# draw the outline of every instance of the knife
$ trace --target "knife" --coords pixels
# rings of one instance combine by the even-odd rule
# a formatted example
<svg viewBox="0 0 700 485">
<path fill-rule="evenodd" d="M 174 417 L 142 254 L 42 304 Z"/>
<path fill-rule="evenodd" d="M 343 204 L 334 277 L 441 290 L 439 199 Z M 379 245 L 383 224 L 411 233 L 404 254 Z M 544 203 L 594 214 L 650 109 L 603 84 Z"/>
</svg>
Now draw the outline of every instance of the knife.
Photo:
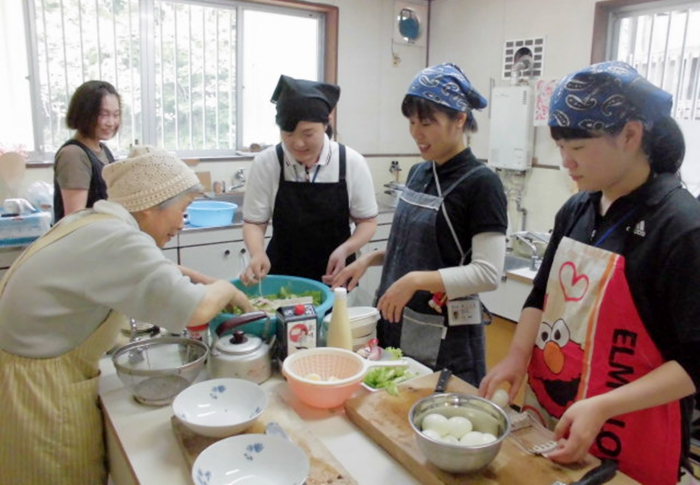
<svg viewBox="0 0 700 485">
<path fill-rule="evenodd" d="M 444 393 L 447 383 L 450 378 L 452 374 L 451 370 L 447 368 L 443 368 L 439 376 L 435 389 L 434 393 Z"/>
<path fill-rule="evenodd" d="M 582 478 L 575 482 L 568 484 L 569 485 L 599 485 L 605 483 L 611 479 L 616 473 L 618 466 L 616 461 L 609 459 L 605 459 L 596 467 L 588 471 Z M 557 480 L 551 484 L 554 485 L 568 485 L 565 483 Z"/>
</svg>

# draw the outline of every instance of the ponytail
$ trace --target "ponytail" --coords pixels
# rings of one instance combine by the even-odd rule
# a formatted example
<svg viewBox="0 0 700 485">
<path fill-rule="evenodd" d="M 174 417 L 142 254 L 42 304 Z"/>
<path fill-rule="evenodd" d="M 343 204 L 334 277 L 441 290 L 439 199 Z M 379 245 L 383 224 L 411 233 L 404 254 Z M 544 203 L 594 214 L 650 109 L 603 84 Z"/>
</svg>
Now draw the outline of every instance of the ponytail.
<svg viewBox="0 0 700 485">
<path fill-rule="evenodd" d="M 685 155 L 685 143 L 683 134 L 675 120 L 669 116 L 655 121 L 654 125 L 651 131 L 645 131 L 644 137 L 642 143 L 642 147 L 648 158 L 653 172 L 658 173 L 671 173 L 678 174 Z"/>
</svg>

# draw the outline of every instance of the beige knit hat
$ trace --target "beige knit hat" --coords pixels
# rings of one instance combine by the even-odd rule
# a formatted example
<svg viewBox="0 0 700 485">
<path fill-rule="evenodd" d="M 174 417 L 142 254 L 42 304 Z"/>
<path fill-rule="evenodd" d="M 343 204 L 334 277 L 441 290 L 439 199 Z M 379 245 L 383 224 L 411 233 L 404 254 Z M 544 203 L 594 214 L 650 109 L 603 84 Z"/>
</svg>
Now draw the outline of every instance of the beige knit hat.
<svg viewBox="0 0 700 485">
<path fill-rule="evenodd" d="M 199 180 L 195 173 L 180 159 L 164 150 L 149 146 L 137 146 L 132 148 L 127 159 L 106 165 L 103 169 L 102 174 L 107 186 L 108 200 L 120 204 L 132 213 L 153 207 L 199 184 Z"/>
</svg>

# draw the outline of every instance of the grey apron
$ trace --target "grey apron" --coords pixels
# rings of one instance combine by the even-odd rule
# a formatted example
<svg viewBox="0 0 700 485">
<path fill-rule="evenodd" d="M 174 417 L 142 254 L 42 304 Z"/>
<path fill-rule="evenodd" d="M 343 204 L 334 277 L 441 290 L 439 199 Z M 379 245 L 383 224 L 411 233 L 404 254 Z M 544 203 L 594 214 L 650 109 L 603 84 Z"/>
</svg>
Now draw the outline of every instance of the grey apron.
<svg viewBox="0 0 700 485">
<path fill-rule="evenodd" d="M 403 191 L 394 216 L 386 253 L 377 299 L 396 281 L 411 271 L 433 271 L 443 268 L 465 264 L 468 254 L 463 251 L 444 206 L 444 200 L 459 184 L 478 170 L 487 169 L 483 164 L 473 168 L 460 177 L 453 185 L 443 192 L 433 163 L 433 174 L 415 172 Z M 426 291 L 417 291 L 404 309 L 401 323 L 392 323 L 382 319 L 377 327 L 380 344 L 384 347 L 400 347 L 405 354 L 434 369 L 449 367 L 455 375 L 477 386 L 485 374 L 484 339 L 483 325 L 448 326 L 446 312 L 440 315 L 427 305 L 433 295 Z M 461 255 L 461 261 L 443 261 L 438 245 L 437 222 L 438 211 L 442 211 Z M 425 190 L 434 176 L 439 196 L 426 194 Z"/>
</svg>

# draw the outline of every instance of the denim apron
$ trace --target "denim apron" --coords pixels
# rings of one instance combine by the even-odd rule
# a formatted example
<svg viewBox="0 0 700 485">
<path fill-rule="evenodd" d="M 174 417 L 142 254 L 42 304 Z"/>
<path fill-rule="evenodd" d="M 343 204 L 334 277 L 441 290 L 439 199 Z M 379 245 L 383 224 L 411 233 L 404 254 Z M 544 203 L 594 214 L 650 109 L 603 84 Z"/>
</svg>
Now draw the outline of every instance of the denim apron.
<svg viewBox="0 0 700 485">
<path fill-rule="evenodd" d="M 402 192 L 393 220 L 387 247 L 377 299 L 396 281 L 411 271 L 433 271 L 443 268 L 465 264 L 470 252 L 465 254 L 458 240 L 451 221 L 444 206 L 444 200 L 460 183 L 479 170 L 489 170 L 482 164 L 468 171 L 443 192 L 433 161 L 432 174 L 415 172 Z M 484 336 L 483 325 L 449 326 L 447 315 L 438 313 L 428 306 L 433 294 L 426 291 L 417 291 L 403 310 L 402 321 L 394 323 L 381 319 L 378 325 L 378 338 L 383 347 L 400 347 L 405 354 L 434 369 L 448 367 L 459 377 L 476 386 L 485 375 Z M 440 253 L 436 223 L 439 210 L 442 211 L 461 256 L 461 261 L 445 261 Z M 438 191 L 438 196 L 430 195 L 424 192 L 434 176 Z"/>
<path fill-rule="evenodd" d="M 339 144 L 339 181 L 334 183 L 294 182 L 284 180 L 284 165 L 282 144 L 277 144 L 276 150 L 280 167 L 279 187 L 275 200 L 272 220 L 273 234 L 266 252 L 271 262 L 270 274 L 285 275 L 303 277 L 319 281 L 326 272 L 329 257 L 333 251 L 350 237 L 350 213 L 346 180 L 346 153 L 345 146 Z M 347 259 L 346 263 L 352 262 L 355 258 L 354 254 Z"/>
</svg>

